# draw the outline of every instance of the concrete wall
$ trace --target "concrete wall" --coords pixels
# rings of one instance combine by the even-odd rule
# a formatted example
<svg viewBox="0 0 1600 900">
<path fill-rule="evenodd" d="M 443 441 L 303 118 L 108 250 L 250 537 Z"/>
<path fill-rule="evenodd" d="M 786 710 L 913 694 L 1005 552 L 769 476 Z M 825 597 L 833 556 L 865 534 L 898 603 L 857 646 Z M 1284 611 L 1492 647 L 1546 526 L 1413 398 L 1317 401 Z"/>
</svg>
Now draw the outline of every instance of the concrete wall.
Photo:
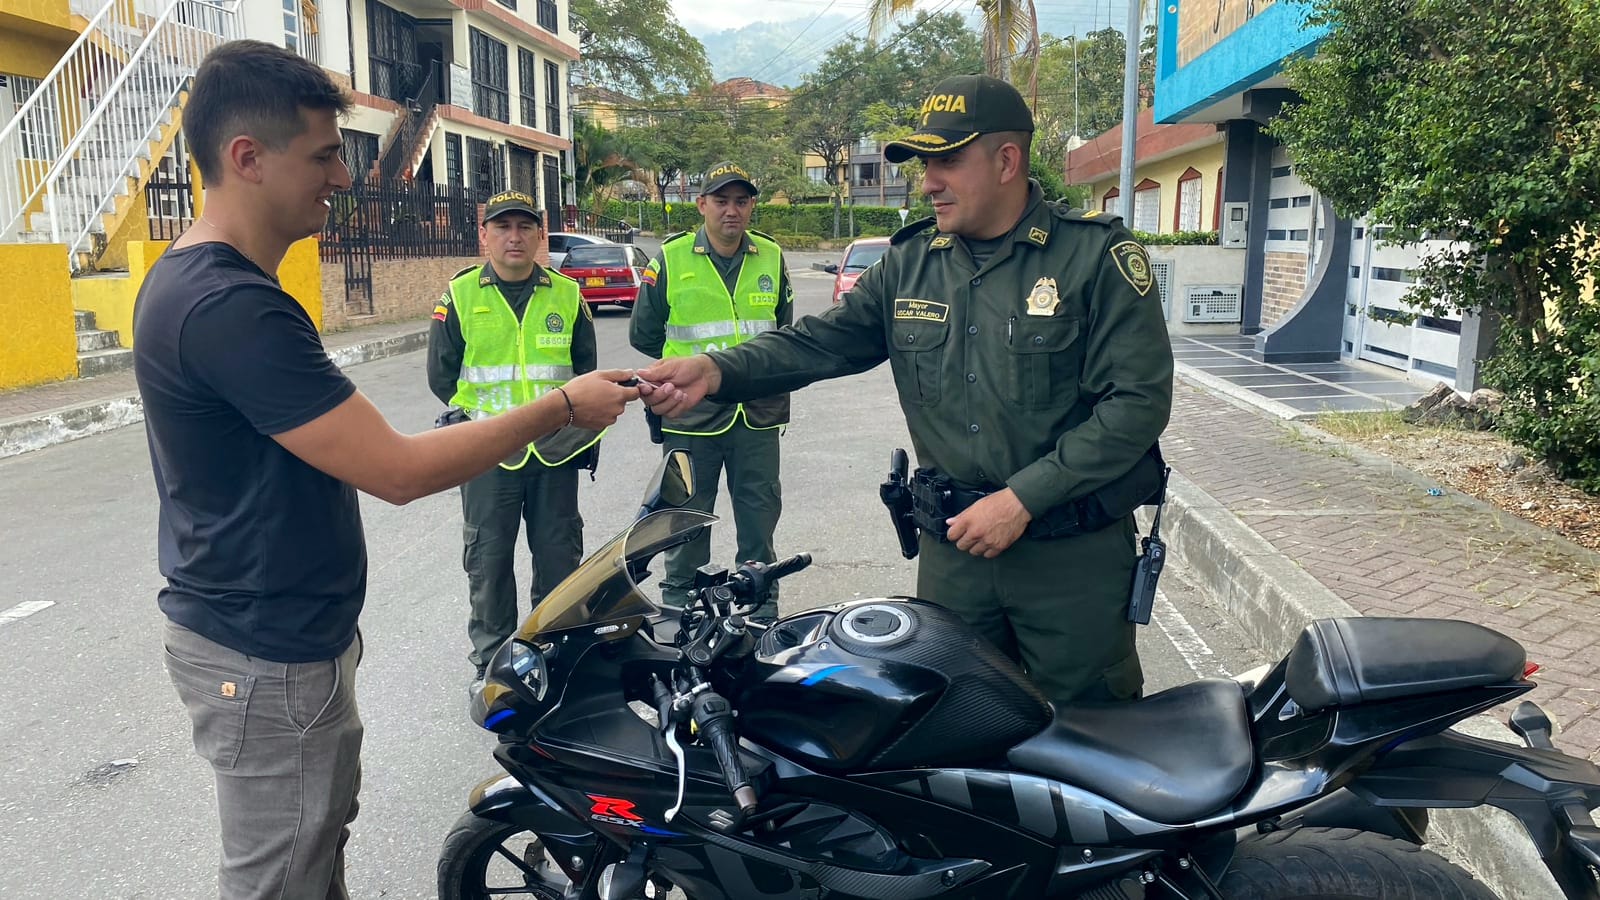
<svg viewBox="0 0 1600 900">
<path fill-rule="evenodd" d="M 0 284 L 27 287 L 25 301 L 10 303 L 5 327 L 0 330 L 0 390 L 15 388 L 77 377 L 77 366 L 71 284 L 66 263 L 66 246 L 51 244 L 0 244 Z"/>
<path fill-rule="evenodd" d="M 1172 334 L 1233 332 L 1237 331 L 1237 324 L 1225 325 L 1183 322 L 1183 299 L 1186 287 L 1193 285 L 1241 285 L 1243 280 L 1246 250 L 1213 246 L 1156 246 L 1146 248 L 1152 261 L 1168 261 L 1171 265 L 1170 297 L 1163 297 L 1168 313 L 1168 331 Z"/>
<path fill-rule="evenodd" d="M 68 0 L 0 0 L 0 72 L 43 78 L 61 57 L 75 37 Z"/>
<path fill-rule="evenodd" d="M 345 287 L 344 265 L 336 261 L 324 264 L 320 276 L 320 291 L 325 300 L 322 322 L 325 331 L 337 331 L 360 325 L 416 319 L 429 315 L 453 275 L 462 269 L 483 262 L 481 257 L 443 257 L 399 260 L 375 260 L 372 264 L 372 316 L 349 316 L 344 307 Z"/>
</svg>

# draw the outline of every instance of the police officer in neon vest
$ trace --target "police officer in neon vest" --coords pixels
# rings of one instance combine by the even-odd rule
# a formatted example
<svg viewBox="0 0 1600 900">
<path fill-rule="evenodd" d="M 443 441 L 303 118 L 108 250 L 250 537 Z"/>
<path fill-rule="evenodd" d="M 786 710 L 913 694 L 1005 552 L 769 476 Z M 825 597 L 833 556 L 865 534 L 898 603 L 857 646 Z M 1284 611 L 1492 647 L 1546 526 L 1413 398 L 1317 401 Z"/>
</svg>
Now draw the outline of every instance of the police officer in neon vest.
<svg viewBox="0 0 1600 900">
<path fill-rule="evenodd" d="M 455 409 L 440 420 L 495 416 L 550 392 L 576 375 L 596 369 L 597 350 L 592 315 L 573 280 L 539 265 L 534 253 L 547 239 L 543 218 L 532 196 L 509 190 L 489 199 L 479 237 L 491 261 L 457 272 L 435 308 L 429 336 L 428 380 L 432 392 Z M 527 541 L 534 561 L 529 600 L 536 606 L 549 591 L 576 568 L 582 556 L 582 523 L 577 500 L 578 469 L 593 468 L 600 433 L 569 426 L 511 456 L 495 469 L 461 486 L 464 523 L 464 564 L 469 580 L 471 659 L 477 670 L 473 688 L 480 686 L 488 659 L 518 625 L 514 549 L 522 522 L 527 523 Z"/>
<path fill-rule="evenodd" d="M 716 165 L 706 174 L 697 206 L 706 223 L 697 232 L 672 234 L 646 269 L 631 321 L 630 339 L 633 347 L 654 358 L 680 357 L 733 346 L 792 321 L 793 296 L 781 250 L 770 237 L 748 229 L 758 190 L 746 170 L 730 162 Z M 778 434 L 789 418 L 789 397 L 784 393 L 733 404 L 706 404 L 663 423 L 664 449 L 689 448 L 694 459 L 697 509 L 712 510 L 720 475 L 725 467 L 737 531 L 737 560 L 774 561 L 773 535 L 781 512 Z M 710 560 L 709 534 L 668 553 L 662 587 L 664 604 L 684 606 L 696 570 Z M 776 616 L 776 594 L 771 604 L 752 615 L 762 621 Z"/>
</svg>

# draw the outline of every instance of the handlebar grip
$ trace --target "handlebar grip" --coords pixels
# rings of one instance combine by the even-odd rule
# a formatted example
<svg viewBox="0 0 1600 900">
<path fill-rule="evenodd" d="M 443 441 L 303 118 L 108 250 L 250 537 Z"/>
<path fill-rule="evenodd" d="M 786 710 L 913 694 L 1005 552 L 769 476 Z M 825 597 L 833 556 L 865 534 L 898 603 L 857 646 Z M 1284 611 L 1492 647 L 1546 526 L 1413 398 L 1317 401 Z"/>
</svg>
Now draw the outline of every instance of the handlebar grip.
<svg viewBox="0 0 1600 900">
<path fill-rule="evenodd" d="M 757 807 L 757 797 L 753 787 L 744 770 L 732 724 L 732 710 L 727 700 L 713 691 L 707 691 L 696 698 L 694 706 L 694 718 L 705 741 L 710 745 L 724 774 L 726 786 L 743 813 L 747 815 Z"/>
<path fill-rule="evenodd" d="M 777 561 L 769 566 L 766 574 L 769 583 L 776 580 L 798 572 L 809 566 L 813 560 L 809 553 L 800 553 L 785 559 Z"/>
</svg>

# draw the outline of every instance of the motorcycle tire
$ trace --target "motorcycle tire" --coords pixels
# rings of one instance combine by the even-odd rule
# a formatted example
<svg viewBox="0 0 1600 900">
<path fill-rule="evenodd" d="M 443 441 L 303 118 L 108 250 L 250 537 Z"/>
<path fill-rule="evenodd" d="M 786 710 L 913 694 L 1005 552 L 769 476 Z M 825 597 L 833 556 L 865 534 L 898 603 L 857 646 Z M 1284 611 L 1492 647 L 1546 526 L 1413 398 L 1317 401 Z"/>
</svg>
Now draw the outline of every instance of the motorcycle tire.
<svg viewBox="0 0 1600 900">
<path fill-rule="evenodd" d="M 562 900 L 570 883 L 563 872 L 548 860 L 540 836 L 517 825 L 480 817 L 468 812 L 458 819 L 444 841 L 437 868 L 439 900 L 488 900 L 506 896 L 532 897 L 538 900 Z"/>
<path fill-rule="evenodd" d="M 1435 854 L 1409 842 L 1353 829 L 1305 827 L 1267 834 L 1240 844 L 1228 871 L 1217 887 L 1227 900 L 1497 900 L 1496 895 L 1465 871 Z"/>
</svg>

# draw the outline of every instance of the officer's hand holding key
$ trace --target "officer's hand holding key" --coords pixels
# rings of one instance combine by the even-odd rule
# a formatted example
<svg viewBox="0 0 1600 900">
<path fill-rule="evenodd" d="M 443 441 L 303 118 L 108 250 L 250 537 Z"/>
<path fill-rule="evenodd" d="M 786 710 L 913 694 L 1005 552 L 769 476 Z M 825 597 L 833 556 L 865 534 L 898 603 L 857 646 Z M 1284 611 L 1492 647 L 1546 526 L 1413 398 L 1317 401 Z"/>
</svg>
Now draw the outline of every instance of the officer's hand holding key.
<svg viewBox="0 0 1600 900">
<path fill-rule="evenodd" d="M 568 424 L 591 430 L 599 430 L 612 426 L 621 416 L 630 402 L 640 397 L 639 388 L 626 384 L 634 375 L 630 370 L 612 369 L 594 371 L 577 377 L 565 383 L 560 389 L 570 406 Z"/>
</svg>

